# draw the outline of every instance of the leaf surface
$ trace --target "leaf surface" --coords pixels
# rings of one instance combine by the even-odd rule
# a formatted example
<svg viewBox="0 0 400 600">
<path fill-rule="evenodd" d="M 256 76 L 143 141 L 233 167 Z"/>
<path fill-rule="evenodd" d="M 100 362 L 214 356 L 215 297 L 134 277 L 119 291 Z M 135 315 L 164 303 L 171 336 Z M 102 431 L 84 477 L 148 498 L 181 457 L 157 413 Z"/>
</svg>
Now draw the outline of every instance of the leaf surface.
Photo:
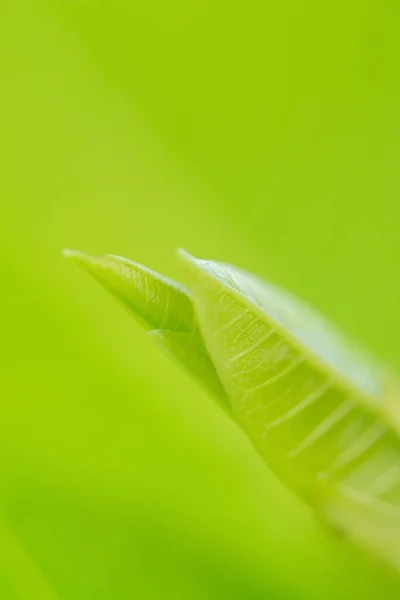
<svg viewBox="0 0 400 600">
<path fill-rule="evenodd" d="M 234 413 L 254 445 L 272 469 L 327 519 L 364 548 L 370 549 L 400 570 L 400 443 L 396 428 L 384 398 L 384 370 L 341 336 L 321 317 L 281 290 L 229 265 L 194 259 L 181 251 L 181 259 L 205 344 L 229 397 Z"/>
<path fill-rule="evenodd" d="M 275 473 L 300 495 L 326 520 L 361 547 L 371 552 L 400 571 L 400 458 L 398 381 L 394 377 L 389 381 L 383 368 L 341 335 L 320 316 L 286 292 L 246 272 L 226 264 L 195 259 L 181 250 L 179 254 L 189 290 L 136 263 L 116 256 L 94 257 L 67 250 L 67 255 L 80 265 L 128 307 L 145 327 L 158 346 L 193 375 L 214 395 L 220 405 L 248 435 L 254 446 Z"/>
<path fill-rule="evenodd" d="M 124 258 L 112 255 L 96 257 L 72 250 L 64 250 L 64 255 L 80 266 L 109 291 L 133 313 L 135 317 L 148 332 L 151 337 L 163 351 L 178 362 L 210 392 L 224 410 L 231 414 L 231 408 L 214 366 L 210 359 L 197 325 L 192 303 L 188 293 L 183 286 L 139 264 Z"/>
</svg>

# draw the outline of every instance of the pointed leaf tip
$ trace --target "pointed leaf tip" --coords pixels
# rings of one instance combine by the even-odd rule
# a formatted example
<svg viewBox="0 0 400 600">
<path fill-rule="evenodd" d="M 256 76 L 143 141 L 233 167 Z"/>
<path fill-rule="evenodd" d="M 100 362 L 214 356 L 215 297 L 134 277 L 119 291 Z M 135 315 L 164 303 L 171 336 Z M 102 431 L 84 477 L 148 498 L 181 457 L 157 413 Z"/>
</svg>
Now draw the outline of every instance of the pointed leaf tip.
<svg viewBox="0 0 400 600">
<path fill-rule="evenodd" d="M 177 254 L 180 259 L 184 260 L 188 259 L 193 261 L 196 260 L 192 255 L 182 248 L 178 248 L 177 250 Z"/>
<path fill-rule="evenodd" d="M 202 276 L 203 268 L 203 263 L 207 262 L 194 257 L 184 250 L 182 249 L 178 249 L 177 254 L 178 258 L 180 261 L 185 279 L 190 289 L 193 284 Z"/>
<path fill-rule="evenodd" d="M 179 260 L 184 267 L 185 270 L 192 267 L 197 267 L 197 259 L 191 255 L 186 251 L 183 249 L 179 248 L 177 251 L 177 255 Z"/>
<path fill-rule="evenodd" d="M 66 248 L 62 249 L 62 256 L 68 259 L 75 260 L 76 260 L 80 258 L 85 255 L 81 252 L 69 248 Z"/>
<path fill-rule="evenodd" d="M 104 269 L 105 265 L 105 261 L 108 257 L 107 256 L 101 257 L 94 256 L 74 249 L 64 248 L 62 251 L 62 255 L 69 260 L 70 260 L 85 270 L 91 275 L 97 278 L 99 277 L 99 273 Z"/>
<path fill-rule="evenodd" d="M 209 260 L 195 258 L 183 250 L 179 250 L 178 253 L 186 283 L 196 306 L 196 301 L 197 291 L 201 289 L 201 294 L 214 294 L 216 287 L 226 287 L 240 292 L 240 289 L 231 273 L 232 268 L 228 265 Z"/>
<path fill-rule="evenodd" d="M 177 283 L 139 264 L 122 257 L 112 255 L 98 256 L 92 256 L 75 250 L 65 249 L 62 254 L 77 264 L 102 285 L 131 310 L 146 329 L 162 328 L 180 331 L 191 331 L 194 326 L 194 316 L 191 301 L 185 289 Z"/>
</svg>

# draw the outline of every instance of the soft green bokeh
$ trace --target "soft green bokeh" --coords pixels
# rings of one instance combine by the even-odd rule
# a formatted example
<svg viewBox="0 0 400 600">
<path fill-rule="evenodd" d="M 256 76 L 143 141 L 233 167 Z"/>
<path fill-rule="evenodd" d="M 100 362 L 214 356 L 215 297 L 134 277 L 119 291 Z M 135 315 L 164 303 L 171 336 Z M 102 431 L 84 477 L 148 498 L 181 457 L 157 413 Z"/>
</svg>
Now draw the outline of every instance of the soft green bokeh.
<svg viewBox="0 0 400 600">
<path fill-rule="evenodd" d="M 244 437 L 217 407 L 162 355 L 128 315 L 91 280 L 60 258 L 62 246 L 124 255 L 179 279 L 175 248 L 182 245 L 195 255 L 227 260 L 275 281 L 317 307 L 392 367 L 400 370 L 400 289 L 398 273 L 400 250 L 400 104 L 398 2 L 280 2 L 180 1 L 141 3 L 125 0 L 0 0 L 0 246 L 1 288 L 0 467 L 1 471 L 0 600 L 202 599 L 325 598 L 394 598 L 399 591 L 391 577 L 326 532 L 273 478 Z"/>
</svg>

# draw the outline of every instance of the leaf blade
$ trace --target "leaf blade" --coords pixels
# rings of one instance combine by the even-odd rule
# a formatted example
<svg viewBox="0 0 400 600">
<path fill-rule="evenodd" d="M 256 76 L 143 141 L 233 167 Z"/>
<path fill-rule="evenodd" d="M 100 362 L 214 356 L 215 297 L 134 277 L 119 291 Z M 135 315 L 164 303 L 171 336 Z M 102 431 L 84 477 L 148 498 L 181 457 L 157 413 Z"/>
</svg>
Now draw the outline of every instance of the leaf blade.
<svg viewBox="0 0 400 600">
<path fill-rule="evenodd" d="M 205 344 L 226 389 L 234 410 L 253 444 L 276 474 L 301 495 L 333 525 L 341 527 L 356 544 L 382 558 L 400 571 L 400 546 L 396 540 L 400 538 L 400 445 L 396 424 L 392 422 L 381 396 L 379 366 L 373 375 L 378 379 L 371 388 L 368 378 L 360 386 L 360 372 L 350 380 L 346 380 L 344 370 L 335 370 L 337 363 L 327 364 L 325 360 L 314 360 L 309 346 L 305 347 L 304 340 L 293 331 L 286 331 L 276 314 L 266 313 L 267 306 L 256 297 L 263 284 L 229 266 L 197 260 L 181 252 L 181 258 Z M 352 519 L 352 512 L 365 497 L 369 506 L 361 503 L 359 509 L 367 515 L 357 521 Z M 327 492 L 323 498 L 320 494 L 320 480 L 328 482 Z M 374 509 L 383 504 L 389 515 L 382 519 L 382 512 Z M 360 367 L 361 358 L 357 354 L 356 367 Z M 349 489 L 351 493 L 351 502 L 346 500 Z M 372 362 L 366 359 L 365 364 L 367 369 Z"/>
<path fill-rule="evenodd" d="M 191 300 L 185 288 L 176 282 L 128 259 L 114 255 L 92 256 L 75 250 L 65 249 L 63 255 L 82 268 L 93 278 L 102 285 L 134 314 L 136 319 L 147 329 L 167 329 L 186 332 L 191 331 L 195 328 L 195 319 Z"/>
<path fill-rule="evenodd" d="M 63 255 L 77 264 L 128 308 L 162 350 L 177 362 L 195 379 L 210 392 L 224 411 L 231 414 L 231 408 L 224 389 L 206 350 L 196 322 L 192 302 L 187 290 L 180 284 L 128 259 L 111 255 L 96 257 L 77 251 L 65 249 Z"/>
</svg>

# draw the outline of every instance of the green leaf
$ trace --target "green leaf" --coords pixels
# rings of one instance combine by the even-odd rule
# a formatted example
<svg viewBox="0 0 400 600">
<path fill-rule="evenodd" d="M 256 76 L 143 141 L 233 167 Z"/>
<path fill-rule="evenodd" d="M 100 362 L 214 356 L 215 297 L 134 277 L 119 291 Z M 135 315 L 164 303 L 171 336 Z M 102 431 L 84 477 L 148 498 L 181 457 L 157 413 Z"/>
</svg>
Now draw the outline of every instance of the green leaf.
<svg viewBox="0 0 400 600">
<path fill-rule="evenodd" d="M 320 316 L 287 293 L 237 268 L 224 264 L 194 259 L 183 251 L 179 253 L 189 290 L 129 260 L 113 256 L 97 258 L 66 250 L 66 255 L 74 260 L 125 304 L 149 331 L 150 335 L 163 350 L 199 380 L 247 434 L 254 446 L 274 472 L 308 502 L 322 517 L 364 549 L 370 551 L 400 571 L 400 479 L 399 400 L 397 379 L 393 378 L 389 386 L 385 370 L 341 335 Z"/>
<path fill-rule="evenodd" d="M 211 393 L 223 409 L 232 414 L 224 389 L 218 377 L 214 366 L 209 357 L 197 326 L 192 303 L 188 293 L 181 285 L 143 266 L 124 258 L 111 255 L 96 257 L 72 250 L 66 249 L 64 255 L 75 262 L 107 289 L 130 310 L 158 345 L 167 354 L 175 359 Z"/>
<path fill-rule="evenodd" d="M 186 290 L 181 285 L 142 266 L 125 258 L 109 255 L 97 257 L 65 248 L 63 255 L 81 267 L 133 312 L 136 318 L 147 330 L 156 329 L 164 329 L 182 332 L 191 332 L 196 329 L 194 313 L 192 303 Z"/>
<path fill-rule="evenodd" d="M 225 388 L 237 419 L 271 468 L 328 520 L 364 548 L 371 550 L 400 571 L 400 443 L 393 417 L 393 397 L 390 412 L 385 401 L 384 370 L 341 336 L 320 316 L 307 308 L 290 295 L 246 273 L 228 265 L 194 259 L 181 251 L 181 259 L 205 344 Z"/>
</svg>

